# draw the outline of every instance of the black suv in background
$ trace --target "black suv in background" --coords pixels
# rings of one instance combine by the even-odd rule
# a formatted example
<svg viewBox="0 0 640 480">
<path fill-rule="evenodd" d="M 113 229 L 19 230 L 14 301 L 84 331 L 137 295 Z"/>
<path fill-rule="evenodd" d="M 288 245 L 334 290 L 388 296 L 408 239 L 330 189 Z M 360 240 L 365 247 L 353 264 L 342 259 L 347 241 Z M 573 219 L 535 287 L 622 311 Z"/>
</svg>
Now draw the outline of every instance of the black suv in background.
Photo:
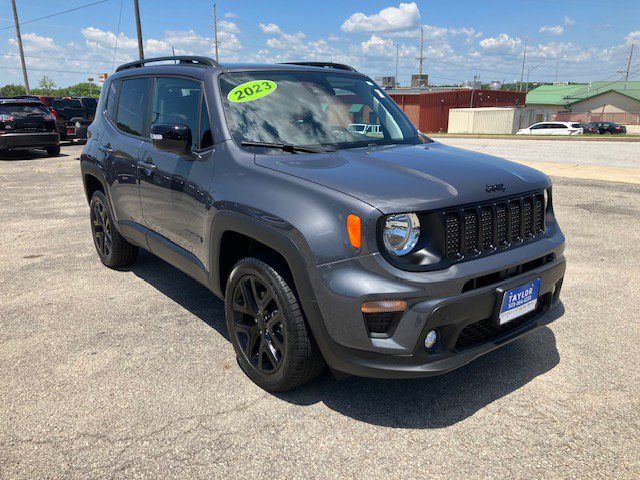
<svg viewBox="0 0 640 480">
<path fill-rule="evenodd" d="M 592 122 L 593 126 L 598 129 L 599 134 L 626 134 L 627 132 L 626 127 L 613 122 Z"/>
<path fill-rule="evenodd" d="M 559 298 L 565 270 L 564 237 L 554 215 L 550 179 L 539 171 L 498 158 L 446 146 L 422 137 L 395 102 L 370 78 L 345 65 L 317 62 L 267 65 L 219 64 L 210 58 L 179 56 L 123 64 L 105 83 L 95 119 L 80 161 L 94 244 L 101 261 L 110 268 L 126 267 L 136 261 L 138 248 L 144 248 L 191 276 L 225 301 L 226 326 L 240 366 L 255 383 L 271 391 L 291 389 L 315 378 L 326 363 L 335 371 L 370 377 L 404 378 L 443 374 L 560 317 L 564 311 Z"/>
<path fill-rule="evenodd" d="M 56 156 L 60 153 L 59 136 L 55 119 L 52 113 L 39 100 L 19 99 L 0 99 L 0 150 L 27 149 L 45 149 L 50 156 Z"/>
<path fill-rule="evenodd" d="M 87 128 L 93 120 L 95 113 L 95 105 L 89 103 L 79 98 L 58 98 L 52 100 L 51 105 L 58 115 L 58 126 L 61 140 L 66 140 L 70 141 L 77 140 L 86 140 L 87 136 L 86 134 Z"/>
</svg>

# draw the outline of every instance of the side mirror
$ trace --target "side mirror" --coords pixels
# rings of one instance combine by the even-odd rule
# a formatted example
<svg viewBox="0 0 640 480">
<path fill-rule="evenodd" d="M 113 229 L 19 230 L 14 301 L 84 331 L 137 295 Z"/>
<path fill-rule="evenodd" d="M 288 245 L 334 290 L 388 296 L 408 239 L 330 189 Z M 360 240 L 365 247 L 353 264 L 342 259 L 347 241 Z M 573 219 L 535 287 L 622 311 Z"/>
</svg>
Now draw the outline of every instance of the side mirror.
<svg viewBox="0 0 640 480">
<path fill-rule="evenodd" d="M 192 144 L 192 134 L 190 129 L 187 125 L 177 124 L 155 124 L 151 126 L 151 137 L 154 147 L 160 150 L 175 153 L 179 155 L 183 155 L 190 152 Z"/>
</svg>

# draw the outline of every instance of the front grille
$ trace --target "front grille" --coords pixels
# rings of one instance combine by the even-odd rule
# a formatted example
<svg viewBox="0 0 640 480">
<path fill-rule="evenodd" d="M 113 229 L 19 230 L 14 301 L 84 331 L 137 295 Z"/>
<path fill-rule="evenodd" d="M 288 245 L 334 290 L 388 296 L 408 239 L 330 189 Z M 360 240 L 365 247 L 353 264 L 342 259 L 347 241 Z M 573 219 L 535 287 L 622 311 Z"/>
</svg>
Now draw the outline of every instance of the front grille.
<svg viewBox="0 0 640 480">
<path fill-rule="evenodd" d="M 544 234 L 545 222 L 544 218 L 545 210 L 545 202 L 543 192 L 521 195 L 521 196 L 452 209 L 445 211 L 443 216 L 445 235 L 445 255 L 448 260 L 458 260 L 473 257 L 499 249 L 505 249 L 540 235 Z"/>
<path fill-rule="evenodd" d="M 477 346 L 487 342 L 497 340 L 501 337 L 524 326 L 549 307 L 552 294 L 548 293 L 540 297 L 537 306 L 535 310 L 505 324 L 500 325 L 494 317 L 490 317 L 466 326 L 460 333 L 455 345 L 455 349 L 459 351 Z"/>
</svg>

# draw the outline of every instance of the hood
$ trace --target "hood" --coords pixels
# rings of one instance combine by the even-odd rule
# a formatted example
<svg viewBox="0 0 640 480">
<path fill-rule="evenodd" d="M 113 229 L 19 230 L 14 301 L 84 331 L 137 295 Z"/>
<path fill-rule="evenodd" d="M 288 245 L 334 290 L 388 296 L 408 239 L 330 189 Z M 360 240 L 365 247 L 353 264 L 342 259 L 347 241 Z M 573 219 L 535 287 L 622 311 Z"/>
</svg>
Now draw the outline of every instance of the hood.
<svg viewBox="0 0 640 480">
<path fill-rule="evenodd" d="M 384 213 L 393 213 L 429 210 L 478 202 L 548 187 L 551 183 L 546 175 L 534 169 L 496 157 L 447 146 L 435 142 L 430 144 L 391 146 L 347 150 L 318 154 L 308 154 L 256 155 L 256 164 L 331 188 L 360 199 Z M 495 189 L 487 188 L 500 184 L 506 188 Z"/>
</svg>

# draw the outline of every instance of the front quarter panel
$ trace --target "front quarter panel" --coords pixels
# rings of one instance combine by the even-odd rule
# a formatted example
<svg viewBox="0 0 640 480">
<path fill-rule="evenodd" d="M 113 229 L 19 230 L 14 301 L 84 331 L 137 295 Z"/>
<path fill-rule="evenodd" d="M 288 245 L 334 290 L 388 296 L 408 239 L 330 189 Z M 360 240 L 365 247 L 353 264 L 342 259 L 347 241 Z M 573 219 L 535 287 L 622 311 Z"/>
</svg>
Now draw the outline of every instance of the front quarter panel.
<svg viewBox="0 0 640 480">
<path fill-rule="evenodd" d="M 230 140 L 219 145 L 220 160 L 216 165 L 213 186 L 216 210 L 237 212 L 254 221 L 258 221 L 283 233 L 305 252 L 305 263 L 310 267 L 354 257 L 368 253 L 375 249 L 375 236 L 364 235 L 362 248 L 356 249 L 350 245 L 346 227 L 347 216 L 354 213 L 363 220 L 363 232 L 374 231 L 380 212 L 362 201 L 323 186 L 266 168 L 254 164 L 254 155 L 240 149 Z"/>
</svg>

